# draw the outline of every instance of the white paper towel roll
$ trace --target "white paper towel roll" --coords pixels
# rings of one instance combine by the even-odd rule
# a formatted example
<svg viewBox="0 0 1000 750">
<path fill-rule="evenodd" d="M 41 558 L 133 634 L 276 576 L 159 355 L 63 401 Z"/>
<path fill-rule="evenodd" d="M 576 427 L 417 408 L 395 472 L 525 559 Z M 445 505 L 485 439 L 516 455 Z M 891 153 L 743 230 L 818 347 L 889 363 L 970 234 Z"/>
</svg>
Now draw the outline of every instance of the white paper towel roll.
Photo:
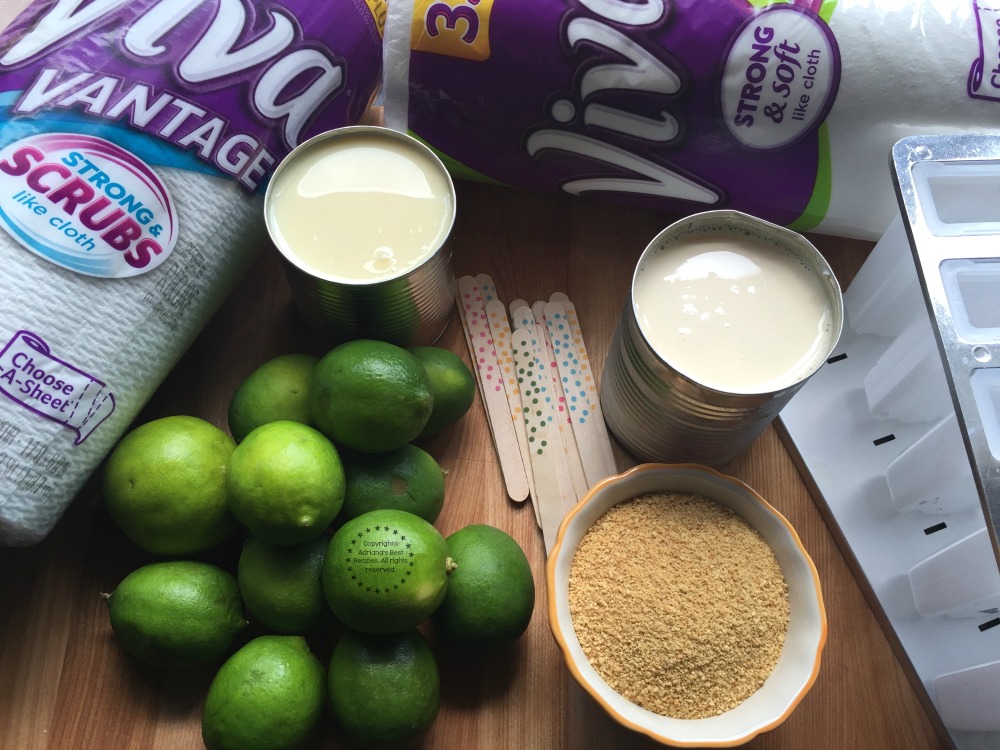
<svg viewBox="0 0 1000 750">
<path fill-rule="evenodd" d="M 831 155 L 831 193 L 829 210 L 819 229 L 828 234 L 877 239 L 899 214 L 889 165 L 892 145 L 905 136 L 954 133 L 975 129 L 983 131 L 1000 126 L 1000 101 L 992 104 L 969 95 L 966 84 L 970 68 L 983 59 L 983 35 L 991 32 L 977 25 L 977 9 L 984 3 L 961 0 L 840 0 L 829 21 L 840 47 L 842 69 L 839 92 L 827 118 Z M 993 44 L 992 56 L 996 57 L 998 43 L 995 24 L 992 35 L 984 40 Z"/>
<path fill-rule="evenodd" d="M 16 353 L 0 359 L 0 388 L 6 397 L 0 399 L 0 543 L 19 546 L 37 542 L 50 531 L 72 498 L 155 390 L 252 261 L 265 239 L 260 200 L 247 198 L 232 182 L 176 169 L 158 171 L 174 197 L 182 234 L 169 266 L 133 278 L 111 280 L 83 275 L 60 267 L 26 250 L 0 231 L 0 320 L 3 324 L 0 347 Z M 44 415 L 45 404 L 38 403 L 46 376 L 67 380 L 75 375 L 78 381 L 87 376 L 104 385 L 86 396 L 81 406 L 104 418 L 96 430 L 93 421 L 82 429 L 68 419 L 57 422 L 59 407 Z M 35 336 L 34 347 L 24 341 L 26 333 Z"/>
</svg>

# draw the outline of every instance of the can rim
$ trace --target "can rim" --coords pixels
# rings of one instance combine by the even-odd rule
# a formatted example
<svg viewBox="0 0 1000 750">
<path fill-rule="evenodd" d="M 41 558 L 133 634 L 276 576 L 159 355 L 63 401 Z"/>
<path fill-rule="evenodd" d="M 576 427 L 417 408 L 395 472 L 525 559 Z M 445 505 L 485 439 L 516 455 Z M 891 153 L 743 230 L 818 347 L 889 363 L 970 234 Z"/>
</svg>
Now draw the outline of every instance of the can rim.
<svg viewBox="0 0 1000 750">
<path fill-rule="evenodd" d="M 271 242 L 281 255 L 284 260 L 303 273 L 320 280 L 338 284 L 362 287 L 372 287 L 406 278 L 424 267 L 443 252 L 449 243 L 457 213 L 457 198 L 453 179 L 437 153 L 421 140 L 406 133 L 378 125 L 348 125 L 319 133 L 302 142 L 288 153 L 273 170 L 264 195 L 263 209 L 265 225 Z M 270 209 L 273 198 L 273 188 L 279 181 L 280 175 L 305 152 L 328 140 L 353 137 L 361 134 L 367 134 L 399 142 L 428 158 L 444 178 L 448 187 L 449 219 L 440 234 L 442 238 L 440 244 L 417 265 L 390 275 L 369 279 L 355 279 L 324 273 L 304 264 L 288 247 L 274 223 Z"/>
<path fill-rule="evenodd" d="M 635 299 L 635 288 L 639 270 L 649 255 L 656 250 L 664 238 L 692 225 L 728 219 L 741 224 L 749 224 L 780 237 L 783 245 L 794 251 L 805 250 L 809 256 L 807 260 L 813 263 L 821 280 L 828 289 L 832 310 L 830 345 L 824 357 L 818 357 L 814 366 L 805 370 L 793 381 L 777 389 L 725 391 L 706 384 L 665 359 L 648 340 L 639 325 L 635 326 L 636 331 L 648 348 L 657 359 L 702 389 L 724 395 L 749 396 L 765 396 L 779 394 L 798 387 L 818 370 L 835 349 L 842 334 L 845 316 L 841 288 L 834 272 L 828 261 L 808 238 L 795 231 L 744 212 L 732 209 L 717 209 L 688 215 L 673 222 L 663 229 L 647 244 L 634 268 L 629 289 L 629 307 L 634 321 L 639 319 Z"/>
</svg>

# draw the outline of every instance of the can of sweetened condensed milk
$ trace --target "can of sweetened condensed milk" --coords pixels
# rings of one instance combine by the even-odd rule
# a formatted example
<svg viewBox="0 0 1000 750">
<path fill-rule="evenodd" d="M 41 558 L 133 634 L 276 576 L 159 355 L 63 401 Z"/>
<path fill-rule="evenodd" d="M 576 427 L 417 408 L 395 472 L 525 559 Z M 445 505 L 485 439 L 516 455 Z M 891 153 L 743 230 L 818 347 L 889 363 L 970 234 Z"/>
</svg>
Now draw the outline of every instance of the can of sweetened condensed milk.
<svg viewBox="0 0 1000 750">
<path fill-rule="evenodd" d="M 308 323 L 325 332 L 332 343 L 361 338 L 379 339 L 405 347 L 433 343 L 445 329 L 454 303 L 454 278 L 450 264 L 451 251 L 449 239 L 455 216 L 456 199 L 453 181 L 441 161 L 429 148 L 408 135 L 382 127 L 358 125 L 336 129 L 314 137 L 294 149 L 276 168 L 265 195 L 265 220 L 272 242 L 281 253 L 295 301 Z"/>
<path fill-rule="evenodd" d="M 601 407 L 610 430 L 627 451 L 642 461 L 693 462 L 720 467 L 744 452 L 803 384 L 828 359 L 840 336 L 843 320 L 843 303 L 839 284 L 826 260 L 806 238 L 792 231 L 736 211 L 722 210 L 694 214 L 667 227 L 644 249 L 633 275 L 629 300 L 616 331 L 604 369 L 600 391 Z"/>
</svg>

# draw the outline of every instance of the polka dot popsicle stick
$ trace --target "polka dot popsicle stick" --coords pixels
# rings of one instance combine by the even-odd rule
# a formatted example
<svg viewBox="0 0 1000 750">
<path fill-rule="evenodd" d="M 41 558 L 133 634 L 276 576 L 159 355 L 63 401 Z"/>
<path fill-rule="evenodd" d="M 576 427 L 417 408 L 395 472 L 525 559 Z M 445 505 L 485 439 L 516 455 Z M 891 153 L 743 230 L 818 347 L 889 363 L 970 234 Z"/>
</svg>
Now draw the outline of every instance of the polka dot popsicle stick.
<svg viewBox="0 0 1000 750">
<path fill-rule="evenodd" d="M 481 273 L 474 277 L 475 283 L 479 288 L 484 303 L 484 310 L 489 324 L 501 380 L 503 384 L 514 426 L 515 435 L 520 450 L 524 431 L 519 396 L 513 370 L 513 363 L 509 350 L 509 341 L 510 329 L 503 304 L 499 300 L 494 282 L 489 274 Z M 529 461 L 527 459 L 526 450 L 521 450 L 522 465 L 526 476 L 529 496 L 533 495 L 533 479 Z M 495 311 L 498 307 L 502 313 L 503 327 L 495 329 L 493 320 L 500 321 L 499 316 L 491 316 L 487 309 L 492 307 Z M 506 329 L 505 352 L 501 352 L 497 340 L 497 330 L 502 334 Z M 535 510 L 536 522 L 541 524 L 536 507 Z"/>
<path fill-rule="evenodd" d="M 526 475 L 513 426 L 509 407 L 486 314 L 483 293 L 475 279 L 467 276 L 457 279 L 462 315 L 468 331 L 468 341 L 481 387 L 481 391 L 508 496 L 519 503 L 528 498 L 529 489 Z"/>
<path fill-rule="evenodd" d="M 572 506 L 583 497 L 588 488 L 580 454 L 569 416 L 568 404 L 557 368 L 556 358 L 549 332 L 545 311 L 545 302 L 539 301 L 533 304 L 531 309 L 535 320 L 535 331 L 539 344 L 536 352 L 544 359 L 544 372 L 549 376 L 549 386 L 552 399 L 548 404 L 550 418 L 558 431 L 569 481 L 572 492 Z M 565 509 L 570 511 L 571 506 Z"/>
<path fill-rule="evenodd" d="M 520 398 L 510 350 L 510 326 L 503 303 L 499 299 L 492 278 L 486 274 L 477 274 L 474 279 L 479 288 L 485 304 L 485 312 L 493 341 L 501 378 L 505 391 L 514 426 L 515 435 L 517 439 L 528 484 L 529 495 L 533 495 L 533 478 L 526 452 L 523 419 L 521 413 Z M 535 509 L 536 521 L 540 522 Z"/>
<path fill-rule="evenodd" d="M 492 301 L 497 301 L 497 294 L 495 285 L 492 279 L 488 274 L 480 273 L 473 278 L 480 290 L 484 305 Z"/>
<path fill-rule="evenodd" d="M 577 440 L 588 485 L 592 486 L 598 481 L 617 472 L 610 440 L 600 407 L 597 389 L 584 344 L 582 333 L 572 303 L 558 299 L 548 303 L 545 308 L 551 339 L 556 356 L 557 367 L 567 399 L 571 423 Z"/>
<path fill-rule="evenodd" d="M 557 476 L 554 460 L 555 453 L 550 443 L 550 431 L 542 403 L 544 396 L 541 382 L 536 376 L 536 363 L 532 333 L 522 328 L 512 332 L 511 346 L 519 383 L 528 444 L 528 453 L 535 484 L 535 492 L 533 496 L 541 522 L 543 540 L 547 553 L 551 548 L 564 514 L 562 495 Z"/>
<path fill-rule="evenodd" d="M 495 298 L 486 301 L 485 310 L 491 333 L 502 380 L 504 385 L 516 436 L 528 482 L 530 496 L 534 496 L 533 475 L 528 457 L 527 439 L 519 385 L 511 347 L 511 329 L 504 304 Z M 537 508 L 535 506 L 536 520 L 540 524 Z"/>
<path fill-rule="evenodd" d="M 517 299 L 511 302 L 511 324 L 515 331 L 524 333 L 528 336 L 527 345 L 530 349 L 534 364 L 532 372 L 543 376 L 546 372 L 544 355 L 540 349 L 540 339 L 539 332 L 532 310 L 524 300 Z M 538 382 L 544 418 L 551 427 L 555 428 L 555 416 L 551 407 L 552 397 L 548 376 Z"/>
<path fill-rule="evenodd" d="M 456 280 L 455 295 L 456 300 L 460 313 L 460 318 L 466 343 L 474 362 L 475 358 L 473 352 L 474 351 L 470 333 L 465 300 L 463 298 L 462 288 L 474 284 L 473 277 L 465 276 Z M 472 369 L 481 398 L 485 403 L 485 398 L 482 392 L 482 385 L 479 375 L 478 368 L 474 367 Z"/>
<path fill-rule="evenodd" d="M 565 512 L 577 503 L 577 495 L 573 485 L 571 471 L 562 440 L 563 433 L 557 418 L 556 397 L 548 365 L 551 360 L 545 355 L 544 328 L 539 326 L 531 309 L 520 300 L 516 300 L 513 315 L 513 325 L 516 331 L 523 331 L 528 335 L 533 355 L 539 402 L 543 416 L 549 429 L 549 443 L 552 447 L 552 459 Z"/>
</svg>

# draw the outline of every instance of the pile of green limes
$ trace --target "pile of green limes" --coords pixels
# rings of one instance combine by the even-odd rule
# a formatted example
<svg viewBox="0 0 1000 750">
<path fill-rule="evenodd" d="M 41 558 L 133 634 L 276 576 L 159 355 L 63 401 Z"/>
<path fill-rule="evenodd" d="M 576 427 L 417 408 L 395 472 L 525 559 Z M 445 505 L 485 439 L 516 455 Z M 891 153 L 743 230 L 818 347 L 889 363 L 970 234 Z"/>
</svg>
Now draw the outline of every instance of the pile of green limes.
<svg viewBox="0 0 1000 750">
<path fill-rule="evenodd" d="M 134 570 L 107 596 L 111 626 L 123 648 L 136 658 L 165 668 L 224 660 L 209 688 L 203 712 L 203 738 L 208 748 L 296 747 L 317 732 L 327 702 L 345 735 L 360 746 L 394 745 L 421 735 L 438 712 L 440 681 L 436 656 L 419 628 L 430 622 L 442 644 L 488 653 L 517 639 L 527 627 L 534 605 L 534 582 L 524 550 L 504 530 L 473 523 L 444 538 L 435 526 L 445 500 L 445 472 L 431 455 L 414 443 L 454 424 L 474 402 L 475 382 L 465 362 L 448 350 L 432 346 L 406 349 L 380 341 L 359 340 L 340 345 L 321 358 L 293 353 L 263 363 L 242 382 L 229 402 L 228 432 L 195 416 L 172 416 L 143 424 L 126 434 L 108 457 L 102 475 L 104 498 L 111 517 L 140 548 L 161 558 Z M 191 558 L 236 534 L 246 536 L 232 570 Z M 335 637 L 328 670 L 315 657 L 310 638 Z M 251 621 L 265 633 L 249 637 Z"/>
</svg>

